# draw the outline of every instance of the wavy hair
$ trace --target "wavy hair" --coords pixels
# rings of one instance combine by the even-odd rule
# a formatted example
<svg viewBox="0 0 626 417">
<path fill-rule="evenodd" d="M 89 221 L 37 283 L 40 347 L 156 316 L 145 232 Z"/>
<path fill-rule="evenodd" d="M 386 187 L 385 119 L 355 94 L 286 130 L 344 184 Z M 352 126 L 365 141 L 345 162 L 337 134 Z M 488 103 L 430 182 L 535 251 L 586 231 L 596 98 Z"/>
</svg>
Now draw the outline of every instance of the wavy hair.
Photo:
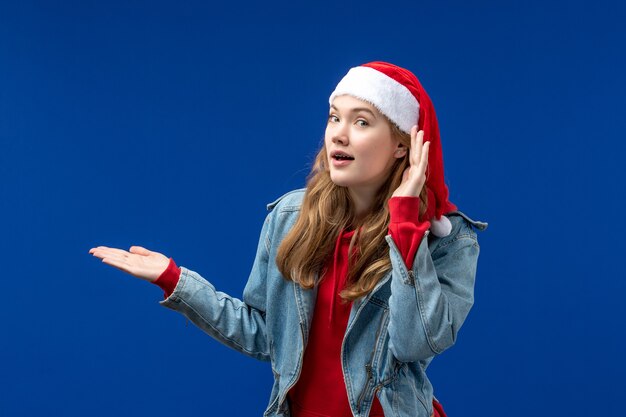
<svg viewBox="0 0 626 417">
<path fill-rule="evenodd" d="M 276 264 L 284 277 L 297 283 L 304 288 L 310 289 L 316 285 L 324 274 L 324 268 L 329 258 L 333 256 L 335 244 L 342 230 L 352 228 L 356 230 L 350 243 L 349 253 L 353 255 L 353 248 L 356 248 L 356 256 L 351 255 L 348 262 L 349 266 L 346 286 L 340 294 L 343 299 L 352 301 L 369 293 L 391 268 L 391 262 L 385 237 L 388 233 L 390 217 L 387 203 L 395 190 L 401 183 L 404 170 L 409 167 L 409 153 L 395 161 L 385 182 L 381 187 L 368 214 L 357 222 L 353 205 L 347 188 L 335 185 L 330 177 L 325 143 L 318 153 L 311 171 L 308 177 L 306 189 L 298 219 L 279 247 L 276 259 Z M 391 134 L 410 151 L 410 135 L 402 131 L 397 125 L 386 118 L 391 128 Z M 425 184 L 420 195 L 420 216 L 427 210 L 427 189 Z"/>
</svg>

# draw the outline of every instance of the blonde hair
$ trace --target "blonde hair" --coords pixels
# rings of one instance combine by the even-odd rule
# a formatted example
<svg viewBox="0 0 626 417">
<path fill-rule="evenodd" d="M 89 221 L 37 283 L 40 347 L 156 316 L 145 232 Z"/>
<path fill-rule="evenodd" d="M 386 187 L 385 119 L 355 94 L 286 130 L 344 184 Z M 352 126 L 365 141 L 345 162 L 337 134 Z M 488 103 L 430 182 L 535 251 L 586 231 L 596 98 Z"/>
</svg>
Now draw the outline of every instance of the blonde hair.
<svg viewBox="0 0 626 417">
<path fill-rule="evenodd" d="M 335 244 L 340 233 L 345 229 L 354 227 L 356 231 L 352 238 L 349 253 L 353 253 L 352 247 L 357 249 L 357 255 L 349 257 L 349 269 L 346 286 L 340 294 L 343 299 L 352 301 L 369 293 L 391 268 L 391 262 L 385 237 L 387 235 L 390 218 L 387 202 L 401 182 L 404 170 L 409 167 L 409 151 L 405 155 L 394 162 L 387 179 L 380 189 L 368 214 L 357 223 L 352 202 L 347 188 L 335 185 L 330 177 L 325 144 L 317 155 L 309 177 L 299 216 L 295 224 L 279 246 L 276 261 L 278 267 L 284 277 L 297 283 L 304 288 L 313 288 L 319 281 L 324 273 L 323 269 L 329 257 L 333 256 Z M 410 151 L 410 135 L 404 132 L 394 123 L 387 119 L 393 137 Z M 427 192 L 425 184 L 421 193 L 420 216 L 427 210 Z"/>
</svg>

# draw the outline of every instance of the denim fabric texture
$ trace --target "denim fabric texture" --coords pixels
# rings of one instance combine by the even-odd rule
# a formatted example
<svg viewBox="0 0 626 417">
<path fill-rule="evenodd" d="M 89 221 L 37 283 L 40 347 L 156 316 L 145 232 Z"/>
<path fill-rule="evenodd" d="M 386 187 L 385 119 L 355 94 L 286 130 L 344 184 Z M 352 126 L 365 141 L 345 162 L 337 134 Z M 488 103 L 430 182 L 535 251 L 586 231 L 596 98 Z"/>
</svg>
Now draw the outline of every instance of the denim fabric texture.
<svg viewBox="0 0 626 417">
<path fill-rule="evenodd" d="M 452 224 L 452 232 L 444 238 L 438 238 L 427 231 L 416 254 L 412 269 L 408 270 L 391 236 L 386 237 L 393 268 L 367 296 L 353 302 L 342 349 L 342 365 L 350 406 L 355 417 L 367 417 L 376 394 L 387 417 L 429 417 L 432 413 L 433 389 L 425 371 L 433 357 L 454 345 L 459 330 L 473 304 L 473 293 L 479 249 L 475 228 L 485 230 L 487 223 L 472 220 L 460 211 L 446 213 Z M 316 289 L 307 290 L 283 278 L 274 261 L 279 245 L 298 217 L 304 189 L 289 192 L 268 206 L 269 213 L 263 225 L 254 263 L 241 300 L 216 290 L 214 286 L 194 271 L 181 266 L 181 277 L 173 293 L 160 304 L 186 316 L 202 330 L 226 345 L 251 357 L 270 362 L 274 376 L 274 382 L 265 416 L 289 416 L 288 392 L 299 377 L 316 299 Z"/>
</svg>

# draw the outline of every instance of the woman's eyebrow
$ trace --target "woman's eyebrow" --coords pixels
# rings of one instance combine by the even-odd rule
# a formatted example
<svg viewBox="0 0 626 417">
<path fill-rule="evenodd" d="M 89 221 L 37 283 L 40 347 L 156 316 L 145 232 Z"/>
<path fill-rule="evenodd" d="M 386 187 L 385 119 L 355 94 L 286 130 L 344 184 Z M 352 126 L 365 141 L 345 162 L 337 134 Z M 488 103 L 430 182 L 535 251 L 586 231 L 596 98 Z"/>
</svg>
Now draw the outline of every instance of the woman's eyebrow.
<svg viewBox="0 0 626 417">
<path fill-rule="evenodd" d="M 376 118 L 376 115 L 370 109 L 363 107 L 356 107 L 358 108 L 353 108 L 348 111 L 351 113 L 356 113 L 362 111 L 364 111 L 369 113 L 373 116 L 372 117 Z M 330 106 L 330 107 L 335 110 L 339 110 L 333 105 Z"/>
</svg>

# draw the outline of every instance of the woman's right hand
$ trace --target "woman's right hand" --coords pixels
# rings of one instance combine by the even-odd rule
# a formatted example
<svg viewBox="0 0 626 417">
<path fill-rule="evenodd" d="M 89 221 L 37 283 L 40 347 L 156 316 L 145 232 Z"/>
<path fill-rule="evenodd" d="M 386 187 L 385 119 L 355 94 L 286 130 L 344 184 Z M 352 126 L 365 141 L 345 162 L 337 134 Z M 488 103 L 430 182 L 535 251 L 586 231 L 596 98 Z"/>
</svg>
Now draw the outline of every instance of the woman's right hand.
<svg viewBox="0 0 626 417">
<path fill-rule="evenodd" d="M 131 246 L 129 251 L 101 246 L 94 248 L 90 249 L 89 253 L 98 258 L 102 259 L 102 262 L 108 264 L 134 276 L 148 281 L 153 282 L 166 270 L 169 264 L 169 258 L 162 254 L 157 252 L 153 252 L 139 246 Z"/>
</svg>

